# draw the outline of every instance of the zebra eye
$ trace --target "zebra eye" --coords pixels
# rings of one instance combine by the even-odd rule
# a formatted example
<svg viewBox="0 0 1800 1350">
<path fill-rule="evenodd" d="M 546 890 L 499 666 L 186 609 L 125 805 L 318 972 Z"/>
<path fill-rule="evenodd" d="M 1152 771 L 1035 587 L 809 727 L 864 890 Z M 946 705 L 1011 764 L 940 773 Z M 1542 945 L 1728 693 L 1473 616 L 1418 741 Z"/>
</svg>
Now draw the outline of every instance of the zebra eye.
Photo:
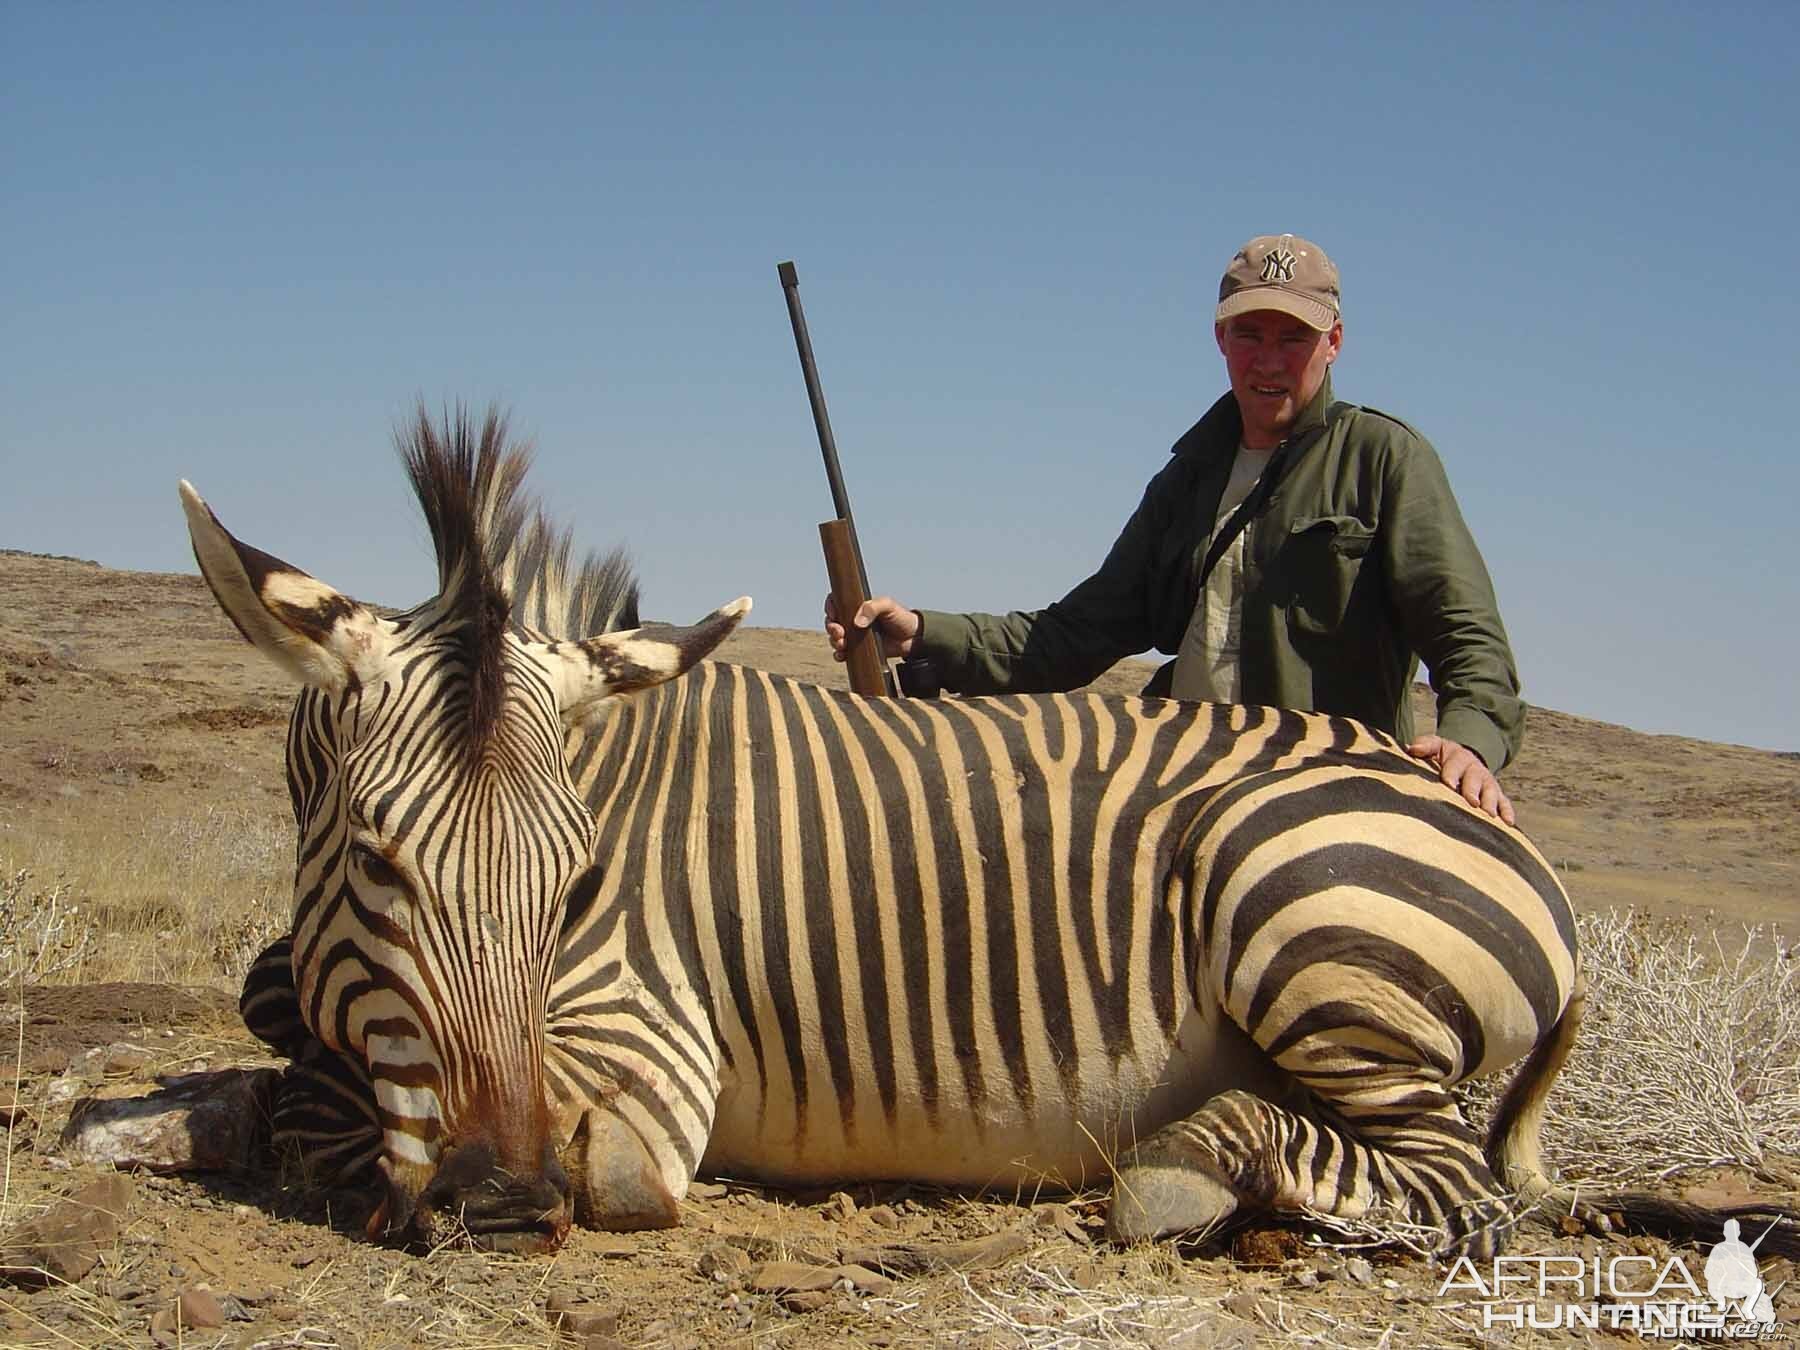
<svg viewBox="0 0 1800 1350">
<path fill-rule="evenodd" d="M 368 845 L 360 842 L 352 845 L 352 854 L 369 881 L 378 886 L 399 888 L 403 885 L 403 880 L 398 870 L 379 851 Z"/>
</svg>

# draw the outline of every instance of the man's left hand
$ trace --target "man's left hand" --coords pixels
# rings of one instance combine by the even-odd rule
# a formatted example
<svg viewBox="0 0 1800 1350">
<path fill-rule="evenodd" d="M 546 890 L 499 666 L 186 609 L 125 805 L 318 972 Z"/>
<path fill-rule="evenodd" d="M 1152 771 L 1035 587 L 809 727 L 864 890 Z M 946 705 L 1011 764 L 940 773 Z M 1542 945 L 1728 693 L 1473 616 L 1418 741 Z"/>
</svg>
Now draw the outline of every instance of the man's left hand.
<svg viewBox="0 0 1800 1350">
<path fill-rule="evenodd" d="M 1461 744 L 1435 735 L 1424 735 L 1417 738 L 1405 747 L 1409 754 L 1434 766 L 1443 782 L 1467 801 L 1510 825 L 1516 825 L 1514 808 L 1493 774 L 1479 756 Z"/>
</svg>

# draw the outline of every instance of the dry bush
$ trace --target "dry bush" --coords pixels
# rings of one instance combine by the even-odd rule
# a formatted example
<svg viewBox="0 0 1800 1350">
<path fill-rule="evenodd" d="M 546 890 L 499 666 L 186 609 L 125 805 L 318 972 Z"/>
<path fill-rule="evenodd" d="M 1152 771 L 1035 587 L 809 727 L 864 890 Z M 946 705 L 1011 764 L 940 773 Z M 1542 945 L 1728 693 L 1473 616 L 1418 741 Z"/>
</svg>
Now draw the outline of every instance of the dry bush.
<svg viewBox="0 0 1800 1350">
<path fill-rule="evenodd" d="M 94 939 L 93 924 L 70 898 L 67 884 L 43 884 L 27 868 L 8 865 L 0 869 L 0 986 L 15 988 L 20 985 L 53 981 L 64 972 L 82 968 Z"/>
<path fill-rule="evenodd" d="M 0 857 L 0 977 L 11 983 L 71 983 L 130 980 L 233 987 L 262 948 L 286 930 L 291 908 L 293 829 L 283 815 L 240 808 L 208 807 L 203 813 L 146 820 L 132 832 L 14 843 Z"/>
<path fill-rule="evenodd" d="M 1582 916 L 1577 923 L 1589 989 L 1586 1014 L 1576 1048 L 1551 1094 L 1544 1136 L 1545 1157 L 1565 1181 L 1609 1188 L 1646 1183 L 1681 1170 L 1735 1162 L 1766 1173 L 1773 1156 L 1800 1157 L 1800 951 L 1778 931 L 1761 926 L 1720 929 L 1699 920 L 1654 920 L 1636 912 L 1608 910 Z M 1471 1116 L 1484 1120 L 1507 1074 L 1470 1086 Z"/>
</svg>

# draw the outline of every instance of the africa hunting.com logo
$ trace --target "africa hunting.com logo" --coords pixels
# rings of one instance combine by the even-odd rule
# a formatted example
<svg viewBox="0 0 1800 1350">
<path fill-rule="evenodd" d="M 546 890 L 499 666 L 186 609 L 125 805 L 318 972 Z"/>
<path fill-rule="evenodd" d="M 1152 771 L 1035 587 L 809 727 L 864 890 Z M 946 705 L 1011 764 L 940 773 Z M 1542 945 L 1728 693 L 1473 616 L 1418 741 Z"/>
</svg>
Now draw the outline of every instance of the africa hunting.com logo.
<svg viewBox="0 0 1800 1350">
<path fill-rule="evenodd" d="M 1737 1219 L 1724 1224 L 1723 1240 L 1712 1248 L 1703 1268 L 1704 1291 L 1679 1256 L 1670 1255 L 1660 1266 L 1654 1257 L 1627 1254 L 1606 1259 L 1571 1256 L 1502 1256 L 1493 1258 L 1487 1278 L 1466 1255 L 1456 1262 L 1438 1290 L 1438 1297 L 1472 1297 L 1482 1310 L 1482 1327 L 1527 1330 L 1575 1329 L 1633 1331 L 1646 1339 L 1771 1340 L 1779 1333 L 1772 1301 L 1783 1285 L 1766 1291 L 1757 1267 L 1754 1244 L 1742 1243 Z"/>
</svg>

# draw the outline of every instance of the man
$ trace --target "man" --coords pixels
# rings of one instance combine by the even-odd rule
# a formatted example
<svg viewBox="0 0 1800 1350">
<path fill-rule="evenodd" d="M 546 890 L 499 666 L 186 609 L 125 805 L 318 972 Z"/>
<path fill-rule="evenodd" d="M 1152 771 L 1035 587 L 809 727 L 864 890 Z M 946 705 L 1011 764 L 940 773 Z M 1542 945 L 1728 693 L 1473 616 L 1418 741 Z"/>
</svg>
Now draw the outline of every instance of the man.
<svg viewBox="0 0 1800 1350">
<path fill-rule="evenodd" d="M 910 609 L 885 596 L 867 602 L 851 619 L 856 628 L 877 627 L 887 655 L 929 659 L 943 687 L 962 693 L 1039 692 L 1079 687 L 1123 657 L 1154 647 L 1177 658 L 1158 672 L 1145 693 L 1348 715 L 1393 734 L 1471 803 L 1513 824 L 1514 808 L 1493 775 L 1517 753 L 1525 722 L 1517 674 L 1485 566 L 1458 508 L 1435 450 L 1410 427 L 1378 411 L 1333 401 L 1329 374 L 1343 341 L 1338 271 L 1319 247 L 1294 235 L 1256 237 L 1240 250 L 1221 279 L 1214 329 L 1231 388 L 1177 443 L 1098 571 L 1047 609 L 999 616 Z M 1437 735 L 1414 736 L 1408 692 L 1422 657 L 1438 699 Z M 841 660 L 846 633 L 827 601 L 826 631 Z"/>
</svg>

